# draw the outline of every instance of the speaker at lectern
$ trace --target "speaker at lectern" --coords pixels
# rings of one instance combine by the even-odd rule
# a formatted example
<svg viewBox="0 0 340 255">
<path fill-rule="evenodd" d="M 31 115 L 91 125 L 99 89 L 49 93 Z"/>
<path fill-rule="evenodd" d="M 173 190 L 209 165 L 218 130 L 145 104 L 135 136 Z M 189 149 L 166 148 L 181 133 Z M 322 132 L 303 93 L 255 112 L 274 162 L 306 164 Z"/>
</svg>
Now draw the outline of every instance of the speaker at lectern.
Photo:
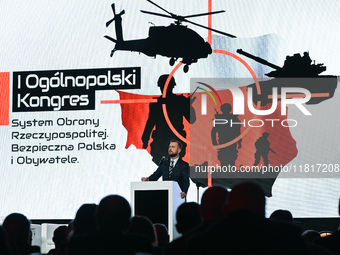
<svg viewBox="0 0 340 255">
<path fill-rule="evenodd" d="M 170 236 L 170 241 L 180 236 L 175 227 L 176 221 L 176 217 L 175 219 L 177 208 L 186 200 L 181 198 L 181 190 L 179 187 L 177 182 L 171 181 L 150 181 L 148 182 L 131 182 L 131 203 L 132 211 L 133 215 L 142 215 L 147 217 L 154 223 L 160 223 L 164 224 L 167 228 Z"/>
</svg>

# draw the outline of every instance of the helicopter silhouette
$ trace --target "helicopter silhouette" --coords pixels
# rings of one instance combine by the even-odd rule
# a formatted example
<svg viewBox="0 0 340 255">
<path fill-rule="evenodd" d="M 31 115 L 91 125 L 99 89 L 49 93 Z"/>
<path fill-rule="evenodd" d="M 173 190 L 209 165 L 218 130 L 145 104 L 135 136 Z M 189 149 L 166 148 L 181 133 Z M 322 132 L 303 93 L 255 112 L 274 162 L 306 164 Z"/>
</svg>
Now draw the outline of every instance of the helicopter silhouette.
<svg viewBox="0 0 340 255">
<path fill-rule="evenodd" d="M 181 16 L 171 13 L 150 0 L 146 0 L 168 14 L 157 13 L 141 10 L 142 13 L 168 18 L 175 19 L 175 22 L 167 26 L 153 26 L 149 28 L 149 37 L 144 39 L 130 40 L 126 41 L 123 39 L 122 20 L 122 15 L 126 13 L 123 9 L 120 13 L 116 13 L 114 3 L 111 5 L 114 17 L 105 24 L 107 28 L 114 20 L 116 35 L 116 39 L 113 38 L 107 35 L 103 36 L 116 44 L 110 55 L 112 57 L 115 51 L 133 51 L 143 53 L 148 56 L 153 57 L 159 55 L 170 58 L 169 64 L 173 66 L 177 60 L 181 58 L 181 62 L 185 65 L 183 69 L 185 73 L 189 71 L 189 65 L 198 61 L 197 59 L 206 58 L 212 53 L 212 49 L 209 43 L 205 41 L 198 33 L 181 24 L 183 21 L 221 34 L 227 36 L 235 38 L 236 36 L 211 28 L 193 22 L 187 19 L 190 18 L 226 12 L 224 10 L 197 14 Z"/>
</svg>

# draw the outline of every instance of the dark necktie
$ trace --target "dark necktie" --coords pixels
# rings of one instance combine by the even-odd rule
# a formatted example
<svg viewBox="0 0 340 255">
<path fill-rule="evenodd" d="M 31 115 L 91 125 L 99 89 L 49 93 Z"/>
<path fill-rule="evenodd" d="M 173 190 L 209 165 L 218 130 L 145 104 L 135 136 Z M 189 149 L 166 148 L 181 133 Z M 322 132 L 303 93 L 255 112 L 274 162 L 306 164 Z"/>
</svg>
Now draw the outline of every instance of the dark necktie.
<svg viewBox="0 0 340 255">
<path fill-rule="evenodd" d="M 174 161 L 172 160 L 170 161 L 169 174 L 169 178 L 171 178 L 173 167 L 174 169 Z"/>
</svg>

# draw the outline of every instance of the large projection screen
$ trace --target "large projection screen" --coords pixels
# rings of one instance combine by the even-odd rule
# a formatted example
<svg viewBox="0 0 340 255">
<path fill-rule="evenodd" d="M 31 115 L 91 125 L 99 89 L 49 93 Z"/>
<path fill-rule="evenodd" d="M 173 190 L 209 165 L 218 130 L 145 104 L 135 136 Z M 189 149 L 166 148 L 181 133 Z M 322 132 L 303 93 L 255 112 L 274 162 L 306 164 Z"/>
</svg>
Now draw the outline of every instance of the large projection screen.
<svg viewBox="0 0 340 255">
<path fill-rule="evenodd" d="M 259 63 L 236 52 L 239 48 L 282 68 L 287 56 L 308 52 L 313 64 L 323 63 L 327 68 L 321 75 L 337 76 L 340 72 L 339 65 L 340 54 L 339 41 L 340 7 L 338 1 L 324 0 L 299 1 L 193 0 L 154 1 L 170 13 L 184 16 L 222 10 L 226 11 L 217 14 L 186 18 L 192 22 L 237 36 L 236 39 L 189 23 L 182 22 L 184 33 L 179 36 L 180 31 L 168 32 L 168 25 L 176 23 L 175 19 L 144 13 L 140 10 L 170 15 L 146 0 L 114 1 L 116 19 L 106 26 L 108 21 L 114 18 L 111 1 L 62 0 L 58 1 L 1 1 L 0 30 L 0 140 L 0 191 L 0 220 L 12 212 L 21 212 L 31 219 L 72 219 L 77 209 L 84 203 L 97 203 L 107 194 L 119 194 L 128 199 L 130 195 L 130 182 L 139 181 L 141 177 L 150 175 L 158 167 L 150 152 L 153 132 L 162 129 L 161 124 L 152 124 L 145 150 L 142 139 L 147 121 L 159 117 L 149 115 L 149 104 L 157 101 L 162 94 L 156 82 L 161 75 L 173 72 L 176 83 L 173 93 L 188 99 L 191 79 L 202 78 L 253 78 L 248 69 L 235 58 L 215 52 L 219 50 L 236 55 L 249 65 L 258 79 L 263 79 L 273 68 Z M 311 178 L 280 178 L 281 172 L 272 186 L 272 196 L 267 198 L 267 214 L 279 208 L 290 210 L 295 217 L 338 217 L 337 205 L 340 194 L 339 166 L 340 162 L 339 146 L 340 142 L 339 128 L 340 90 L 335 87 L 333 96 L 319 103 L 301 106 L 313 115 L 308 117 L 295 105 L 289 105 L 286 119 L 294 119 L 298 124 L 294 127 L 285 127 L 294 142 L 293 149 L 297 153 L 286 163 L 297 167 L 306 165 L 311 168 L 325 167 L 327 174 Z M 196 57 L 187 56 L 192 62 L 187 73 L 183 69 L 185 60 L 179 57 L 172 67 L 169 63 L 173 54 L 189 43 L 189 49 L 196 49 Z M 196 201 L 196 188 L 192 181 L 188 193 L 188 201 Z M 190 138 L 189 121 L 182 115 L 186 139 Z M 214 52 L 203 57 L 205 48 L 209 42 Z M 189 145 L 184 160 L 190 161 Z M 180 113 L 184 106 L 175 111 Z M 244 145 L 241 150 L 249 149 Z M 197 98 L 202 92 L 197 91 Z M 165 150 L 169 144 L 164 143 Z"/>
</svg>

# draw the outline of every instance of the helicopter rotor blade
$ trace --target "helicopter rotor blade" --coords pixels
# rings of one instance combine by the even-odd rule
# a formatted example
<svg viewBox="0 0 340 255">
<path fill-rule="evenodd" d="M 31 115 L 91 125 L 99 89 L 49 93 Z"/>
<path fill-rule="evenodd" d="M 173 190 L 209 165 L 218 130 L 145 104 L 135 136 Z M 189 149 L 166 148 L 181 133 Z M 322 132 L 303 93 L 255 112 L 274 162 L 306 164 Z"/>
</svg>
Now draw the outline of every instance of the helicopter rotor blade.
<svg viewBox="0 0 340 255">
<path fill-rule="evenodd" d="M 158 16 L 169 18 L 173 18 L 173 17 L 168 15 L 157 13 L 147 11 L 141 10 L 140 10 L 142 13 L 149 14 L 153 15 Z"/>
<path fill-rule="evenodd" d="M 114 2 L 111 6 L 112 10 L 114 15 L 116 15 L 115 9 L 115 5 Z"/>
<path fill-rule="evenodd" d="M 209 12 L 207 13 L 195 14 L 191 15 L 183 16 L 183 18 L 189 18 L 203 16 L 207 15 L 211 15 L 225 12 L 224 10 L 220 10 L 220 11 Z"/>
<path fill-rule="evenodd" d="M 115 17 L 107 22 L 106 23 L 106 27 L 107 27 L 115 20 L 116 16 L 123 16 L 121 15 L 125 14 L 125 10 L 123 10 L 118 14 L 116 14 L 115 9 L 115 5 L 113 4 L 111 5 L 113 12 L 114 16 Z"/>
<path fill-rule="evenodd" d="M 185 19 L 184 21 L 200 27 L 210 30 L 215 32 L 229 37 L 235 38 L 237 37 L 231 34 L 226 33 L 212 28 L 201 25 L 197 23 L 195 23 L 191 21 Z"/>
<path fill-rule="evenodd" d="M 106 23 L 106 27 L 107 27 L 113 22 L 115 18 L 112 19 L 107 22 Z"/>
<path fill-rule="evenodd" d="M 173 16 L 173 14 L 163 8 L 150 0 L 147 0 L 148 2 L 154 5 L 165 12 L 172 16 Z"/>
<path fill-rule="evenodd" d="M 106 27 L 108 27 L 114 20 L 116 15 L 115 10 L 115 5 L 114 2 L 111 6 L 114 16 L 115 17 L 107 22 L 106 23 Z"/>
<path fill-rule="evenodd" d="M 211 15 L 219 13 L 226 12 L 223 10 L 205 13 L 189 15 L 185 16 L 179 16 L 172 13 L 166 10 L 152 1 L 150 0 L 146 0 L 150 3 L 154 5 L 165 12 L 169 14 L 169 16 L 164 14 L 152 12 L 141 10 L 142 13 L 150 14 L 153 15 L 158 16 L 175 19 L 176 20 L 179 22 L 187 22 L 189 23 L 215 32 L 229 37 L 236 38 L 234 35 L 224 32 L 205 26 L 199 24 L 188 20 L 186 19 L 189 18 L 196 17 L 200 16 Z"/>
<path fill-rule="evenodd" d="M 117 15 L 119 16 L 123 16 L 121 15 L 125 14 L 125 10 L 123 10 Z"/>
<path fill-rule="evenodd" d="M 109 36 L 105 35 L 104 37 L 109 40 L 115 43 L 117 43 L 117 40 Z"/>
</svg>

